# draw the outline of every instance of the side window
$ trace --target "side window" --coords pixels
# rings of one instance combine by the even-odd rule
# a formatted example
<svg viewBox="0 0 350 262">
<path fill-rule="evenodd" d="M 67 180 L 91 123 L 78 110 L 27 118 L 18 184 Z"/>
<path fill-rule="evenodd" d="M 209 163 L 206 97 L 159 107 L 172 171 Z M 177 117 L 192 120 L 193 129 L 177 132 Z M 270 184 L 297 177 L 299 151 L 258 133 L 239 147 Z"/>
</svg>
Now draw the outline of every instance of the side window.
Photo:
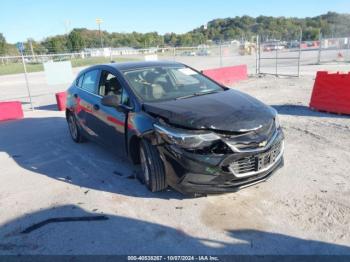
<svg viewBox="0 0 350 262">
<path fill-rule="evenodd" d="M 121 104 L 128 106 L 131 106 L 131 103 L 129 95 L 125 89 L 123 89 L 122 93 Z"/>
<path fill-rule="evenodd" d="M 122 91 L 122 87 L 116 76 L 109 72 L 104 70 L 101 74 L 101 77 L 99 85 L 99 89 L 98 93 L 100 96 L 115 95 L 120 96 L 120 100 L 121 102 Z"/>
<path fill-rule="evenodd" d="M 120 103 L 126 105 L 130 106 L 130 101 L 129 96 L 125 90 L 122 86 L 119 81 L 115 75 L 109 72 L 104 70 L 101 74 L 101 77 L 100 81 L 98 94 L 101 96 L 114 95 L 118 96 L 119 98 Z"/>
<path fill-rule="evenodd" d="M 81 75 L 80 77 L 76 79 L 76 86 L 80 88 L 82 87 L 82 83 L 83 81 L 84 75 Z"/>
<path fill-rule="evenodd" d="M 93 70 L 85 73 L 82 84 L 82 89 L 94 94 L 98 93 L 96 91 L 98 82 L 99 70 Z"/>
</svg>

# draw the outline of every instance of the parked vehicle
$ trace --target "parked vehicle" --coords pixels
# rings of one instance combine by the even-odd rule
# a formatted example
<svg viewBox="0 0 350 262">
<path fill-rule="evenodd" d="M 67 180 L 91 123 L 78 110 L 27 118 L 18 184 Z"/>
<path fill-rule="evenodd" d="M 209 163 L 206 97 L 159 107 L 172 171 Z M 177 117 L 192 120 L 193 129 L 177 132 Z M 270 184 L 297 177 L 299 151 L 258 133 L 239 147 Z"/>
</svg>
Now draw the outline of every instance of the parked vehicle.
<svg viewBox="0 0 350 262">
<path fill-rule="evenodd" d="M 196 52 L 192 51 L 185 51 L 180 54 L 183 56 L 196 56 Z"/>
<path fill-rule="evenodd" d="M 300 45 L 299 41 L 295 40 L 293 41 L 291 41 L 287 43 L 287 48 L 291 49 L 295 49 L 300 47 Z"/>
<path fill-rule="evenodd" d="M 210 50 L 206 49 L 201 49 L 197 51 L 196 55 L 199 56 L 209 56 L 210 54 Z"/>
<path fill-rule="evenodd" d="M 270 41 L 272 42 L 267 42 L 263 44 L 263 50 L 264 52 L 268 52 L 272 51 L 281 50 L 285 49 L 285 48 L 287 44 L 288 43 L 276 41 Z"/>
<path fill-rule="evenodd" d="M 112 148 L 119 154 L 128 156 L 133 163 L 141 164 L 142 170 L 137 178 L 153 192 L 165 189 L 169 185 L 182 193 L 197 194 L 232 192 L 244 187 L 266 180 L 273 172 L 283 165 L 284 136 L 275 110 L 252 97 L 239 91 L 224 87 L 195 70 L 180 63 L 179 62 L 141 62 L 123 63 L 93 66 L 82 71 L 68 90 L 66 117 L 72 139 L 78 143 L 88 139 Z"/>
</svg>

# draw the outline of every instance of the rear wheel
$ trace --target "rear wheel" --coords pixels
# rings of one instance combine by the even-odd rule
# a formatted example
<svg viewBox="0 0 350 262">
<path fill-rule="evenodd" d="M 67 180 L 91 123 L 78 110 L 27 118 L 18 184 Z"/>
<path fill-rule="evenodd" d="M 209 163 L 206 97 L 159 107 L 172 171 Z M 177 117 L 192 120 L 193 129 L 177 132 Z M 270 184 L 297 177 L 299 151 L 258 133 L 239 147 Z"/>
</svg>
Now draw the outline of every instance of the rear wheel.
<svg viewBox="0 0 350 262">
<path fill-rule="evenodd" d="M 167 188 L 167 185 L 165 175 L 164 167 L 158 151 L 155 146 L 151 145 L 147 140 L 142 140 L 140 147 L 140 158 L 142 170 L 142 181 L 150 191 L 155 192 L 163 190 Z"/>
<path fill-rule="evenodd" d="M 70 133 L 71 137 L 75 143 L 81 143 L 85 141 L 84 137 L 82 135 L 79 127 L 77 124 L 76 119 L 72 113 L 68 113 L 67 116 L 67 120 Z"/>
</svg>

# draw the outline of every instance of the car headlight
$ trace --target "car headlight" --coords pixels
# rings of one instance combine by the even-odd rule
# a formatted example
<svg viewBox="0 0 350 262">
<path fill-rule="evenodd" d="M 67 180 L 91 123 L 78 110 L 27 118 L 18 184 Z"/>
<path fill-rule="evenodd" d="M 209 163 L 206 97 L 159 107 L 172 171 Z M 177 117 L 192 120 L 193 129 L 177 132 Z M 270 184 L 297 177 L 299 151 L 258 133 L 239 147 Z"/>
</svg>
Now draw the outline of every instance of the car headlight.
<svg viewBox="0 0 350 262">
<path fill-rule="evenodd" d="M 190 131 L 182 129 L 167 127 L 158 124 L 154 124 L 155 131 L 167 142 L 170 144 L 175 144 L 183 148 L 190 149 L 199 148 L 203 148 L 209 146 L 214 142 L 220 139 L 219 136 L 211 132 L 204 132 Z"/>
</svg>

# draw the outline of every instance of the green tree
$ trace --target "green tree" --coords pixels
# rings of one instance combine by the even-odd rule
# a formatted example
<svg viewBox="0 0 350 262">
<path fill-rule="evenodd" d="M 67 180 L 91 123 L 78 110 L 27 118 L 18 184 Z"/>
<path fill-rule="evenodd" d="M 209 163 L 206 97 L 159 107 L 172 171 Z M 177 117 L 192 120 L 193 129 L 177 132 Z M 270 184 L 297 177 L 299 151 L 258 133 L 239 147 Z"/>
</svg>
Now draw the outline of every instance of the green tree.
<svg viewBox="0 0 350 262">
<path fill-rule="evenodd" d="M 174 33 L 168 33 L 164 36 L 164 40 L 165 44 L 172 46 L 176 46 L 178 42 L 177 35 Z"/>
<path fill-rule="evenodd" d="M 76 29 L 75 29 L 69 33 L 68 37 L 67 46 L 69 50 L 73 52 L 77 51 L 81 51 L 84 47 L 85 49 L 85 43 L 84 39 L 81 34 L 81 31 Z"/>
<path fill-rule="evenodd" d="M 6 40 L 2 33 L 0 33 L 0 55 L 4 55 L 6 52 Z"/>
<path fill-rule="evenodd" d="M 44 54 L 48 51 L 47 50 L 40 42 L 38 42 L 31 38 L 29 38 L 25 44 L 25 48 L 27 51 L 27 53 L 31 52 L 31 47 L 32 45 L 33 49 L 34 54 Z"/>
<path fill-rule="evenodd" d="M 59 53 L 68 51 L 67 48 L 67 40 L 65 36 L 61 35 L 58 36 L 50 37 L 44 40 L 41 44 L 46 48 L 48 53 Z"/>
<path fill-rule="evenodd" d="M 207 26 L 202 26 L 183 34 L 168 33 L 164 35 L 160 35 L 156 32 L 140 33 L 136 32 L 126 33 L 110 33 L 105 31 L 101 31 L 101 36 L 103 40 L 104 46 L 119 47 L 131 47 L 138 48 L 162 46 L 183 46 L 204 44 L 208 42 L 214 42 L 246 39 L 250 40 L 258 34 L 263 41 L 274 39 L 286 40 L 286 41 L 299 39 L 301 29 L 304 31 L 303 40 L 317 40 L 319 36 L 319 31 L 321 30 L 323 37 L 348 37 L 350 34 L 350 15 L 331 12 L 320 16 L 305 18 L 294 18 L 263 16 L 255 17 L 246 16 L 221 19 L 216 19 L 208 22 Z M 100 47 L 100 35 L 98 30 L 91 30 L 84 28 L 75 28 L 68 36 L 64 35 L 51 36 L 40 42 L 36 42 L 32 39 L 34 53 L 57 53 L 71 51 L 79 51 L 85 48 L 93 48 Z M 13 54 L 18 54 L 14 45 L 6 44 L 4 37 L 0 33 L 0 53 Z M 30 50 L 27 43 L 26 49 Z"/>
</svg>

